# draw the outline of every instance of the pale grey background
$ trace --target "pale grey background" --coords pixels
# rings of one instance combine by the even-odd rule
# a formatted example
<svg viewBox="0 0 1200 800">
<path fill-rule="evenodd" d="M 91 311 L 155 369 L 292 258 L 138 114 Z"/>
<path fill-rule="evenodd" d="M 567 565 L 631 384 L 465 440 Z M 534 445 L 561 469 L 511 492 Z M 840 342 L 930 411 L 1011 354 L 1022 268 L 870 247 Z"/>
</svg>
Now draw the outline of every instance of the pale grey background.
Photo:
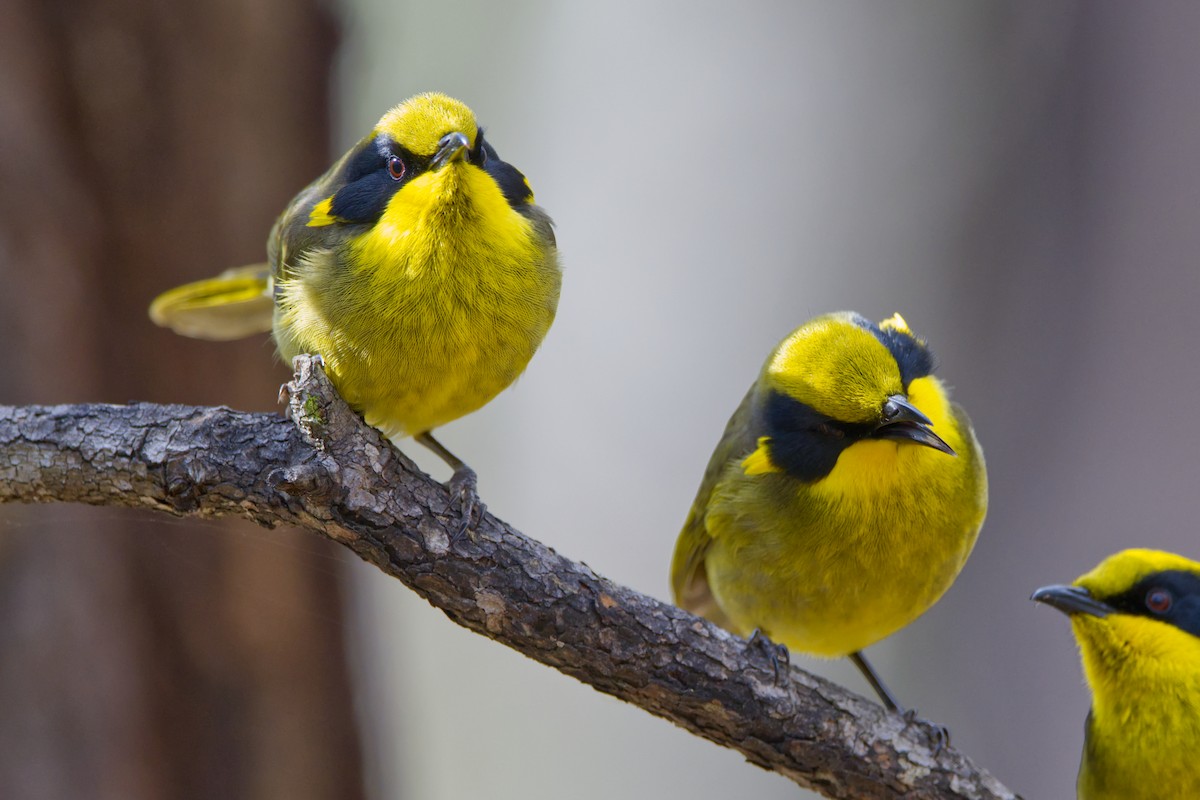
<svg viewBox="0 0 1200 800">
<path fill-rule="evenodd" d="M 1198 375 L 1196 346 L 1200 96 L 1200 5 L 1010 2 L 797 3 L 793 2 L 413 3 L 353 0 L 345 20 L 337 149 L 360 137 L 387 107 L 418 91 L 440 89 L 472 105 L 502 156 L 521 168 L 556 221 L 566 275 L 558 321 L 523 379 L 484 410 L 443 430 L 443 440 L 478 470 L 482 495 L 494 513 L 614 579 L 665 599 L 672 546 L 713 443 L 770 347 L 793 327 L 815 313 L 849 307 L 878 319 L 898 310 L 936 347 L 944 375 L 974 419 L 991 467 L 992 510 L 973 558 L 941 605 L 870 653 L 902 699 L 952 729 L 954 742 L 1030 799 L 1071 797 L 1087 697 L 1065 619 L 1026 600 L 1038 585 L 1071 579 L 1109 553 L 1130 545 L 1160 546 L 1200 557 L 1195 535 Z M 449 623 L 397 583 L 363 565 L 354 565 L 356 599 L 366 616 L 356 651 L 372 776 L 378 798 L 796 798 L 791 783 Z M 864 692 L 852 669 L 797 659 Z"/>
</svg>

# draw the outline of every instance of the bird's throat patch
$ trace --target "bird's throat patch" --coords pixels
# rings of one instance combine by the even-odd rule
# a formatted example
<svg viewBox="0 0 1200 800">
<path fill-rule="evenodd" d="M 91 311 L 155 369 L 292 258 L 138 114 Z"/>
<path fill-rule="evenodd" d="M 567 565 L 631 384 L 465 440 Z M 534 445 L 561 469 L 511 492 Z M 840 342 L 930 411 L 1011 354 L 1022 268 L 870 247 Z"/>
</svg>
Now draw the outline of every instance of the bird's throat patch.
<svg viewBox="0 0 1200 800">
<path fill-rule="evenodd" d="M 924 454 L 919 451 L 928 449 L 884 439 L 863 439 L 849 446 L 842 451 L 833 470 L 827 476 L 813 483 L 814 490 L 850 499 L 878 495 L 893 491 L 903 482 L 912 480 L 904 466 L 909 457 L 919 457 Z"/>
</svg>

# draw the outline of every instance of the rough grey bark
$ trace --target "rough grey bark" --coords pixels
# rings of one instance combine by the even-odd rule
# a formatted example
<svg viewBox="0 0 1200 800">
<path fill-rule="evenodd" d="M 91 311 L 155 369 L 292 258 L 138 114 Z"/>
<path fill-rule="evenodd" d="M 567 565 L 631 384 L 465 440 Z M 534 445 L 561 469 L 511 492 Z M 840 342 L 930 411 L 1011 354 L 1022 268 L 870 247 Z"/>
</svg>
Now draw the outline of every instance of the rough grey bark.
<svg viewBox="0 0 1200 800">
<path fill-rule="evenodd" d="M 413 589 L 459 624 L 742 754 L 750 761 L 833 798 L 1015 798 L 1014 794 L 951 747 L 937 749 L 935 732 L 923 722 L 910 722 L 833 684 L 775 660 L 776 656 L 677 608 L 611 582 L 485 513 L 467 534 L 455 537 L 458 517 L 445 489 L 420 471 L 376 431 L 364 425 L 335 394 L 315 359 L 301 357 L 287 392 L 291 419 L 215 408 L 144 404 L 0 407 L 0 502 L 70 502 L 150 508 L 181 515 L 246 517 L 264 526 L 297 525 L 335 540 Z"/>
</svg>

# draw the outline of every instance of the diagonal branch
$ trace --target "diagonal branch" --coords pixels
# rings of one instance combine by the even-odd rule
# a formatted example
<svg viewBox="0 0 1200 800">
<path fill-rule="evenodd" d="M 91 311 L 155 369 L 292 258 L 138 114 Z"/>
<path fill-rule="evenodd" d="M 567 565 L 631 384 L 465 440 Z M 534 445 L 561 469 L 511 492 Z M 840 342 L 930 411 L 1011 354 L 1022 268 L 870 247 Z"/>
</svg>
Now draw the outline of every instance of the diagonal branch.
<svg viewBox="0 0 1200 800">
<path fill-rule="evenodd" d="M 151 508 L 178 515 L 246 517 L 264 526 L 297 525 L 333 539 L 413 589 L 457 623 L 741 754 L 752 762 L 832 798 L 1016 798 L 1012 792 L 952 748 L 936 749 L 934 732 L 922 723 L 911 723 L 831 683 L 795 668 L 778 675 L 773 655 L 679 609 L 609 581 L 485 513 L 470 534 L 452 539 L 458 517 L 445 488 L 424 474 L 375 430 L 366 426 L 337 396 L 314 358 L 299 357 L 295 381 L 287 385 L 291 420 L 216 408 L 143 404 L 0 407 L 0 502 L 71 502 Z"/>
</svg>

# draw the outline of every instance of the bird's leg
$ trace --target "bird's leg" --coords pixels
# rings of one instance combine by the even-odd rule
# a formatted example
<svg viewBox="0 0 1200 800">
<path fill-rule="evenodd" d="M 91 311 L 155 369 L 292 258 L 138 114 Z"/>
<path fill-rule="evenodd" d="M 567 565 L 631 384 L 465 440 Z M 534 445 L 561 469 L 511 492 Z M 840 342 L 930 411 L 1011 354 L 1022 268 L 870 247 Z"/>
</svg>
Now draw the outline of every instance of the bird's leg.
<svg viewBox="0 0 1200 800">
<path fill-rule="evenodd" d="M 891 692 L 867 660 L 860 650 L 849 654 L 850 659 L 860 671 L 887 709 L 893 712 L 904 714 L 908 713 Z"/>
<path fill-rule="evenodd" d="M 477 494 L 477 477 L 475 471 L 447 449 L 427 431 L 414 437 L 415 440 L 435 453 L 452 468 L 453 474 L 447 486 L 452 496 L 457 499 L 461 518 L 460 526 L 452 538 L 456 540 L 468 531 L 474 517 L 481 517 L 485 507 Z"/>
<path fill-rule="evenodd" d="M 783 676 L 790 669 L 789 652 L 786 646 L 773 641 L 759 628 L 755 628 L 748 640 L 748 646 L 763 653 L 772 667 L 774 673 L 776 686 L 784 686 Z"/>
<path fill-rule="evenodd" d="M 919 718 L 915 709 L 905 709 L 898 701 L 867 660 L 861 651 L 850 653 L 849 657 L 879 697 L 884 705 L 888 710 L 902 715 L 906 721 L 910 723 L 919 722 L 928 726 L 933 729 L 934 747 L 935 755 L 950 743 L 950 734 L 946 727 Z"/>
</svg>

